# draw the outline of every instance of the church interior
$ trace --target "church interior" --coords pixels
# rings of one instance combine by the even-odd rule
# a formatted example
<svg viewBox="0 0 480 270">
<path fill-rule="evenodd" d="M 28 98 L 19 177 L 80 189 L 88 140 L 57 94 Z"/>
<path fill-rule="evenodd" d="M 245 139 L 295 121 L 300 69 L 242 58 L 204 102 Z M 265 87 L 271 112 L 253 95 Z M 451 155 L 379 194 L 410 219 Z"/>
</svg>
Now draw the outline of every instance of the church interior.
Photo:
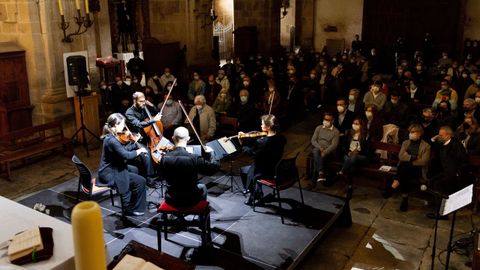
<svg viewBox="0 0 480 270">
<path fill-rule="evenodd" d="M 5 214 L 0 223 L 0 269 L 15 269 L 3 244 L 19 232 L 38 226 L 44 242 L 43 226 L 53 227 L 54 252 L 38 263 L 31 252 L 33 262 L 22 262 L 18 269 L 90 269 L 97 262 L 101 269 L 134 269 L 113 267 L 127 254 L 140 257 L 164 269 L 359 269 L 480 269 L 479 211 L 480 191 L 480 0 L 356 0 L 0 0 L 0 209 Z M 212 147 L 219 167 L 213 174 L 198 173 L 198 182 L 207 188 L 207 223 L 202 215 L 177 218 L 179 222 L 190 222 L 201 229 L 158 225 L 176 215 L 160 211 L 173 185 L 162 178 L 161 159 L 180 148 L 180 127 L 186 127 L 188 144 L 197 145 L 202 157 Z M 99 183 L 109 134 L 125 145 L 137 145 L 136 164 L 148 158 L 156 175 L 149 174 L 148 164 L 140 164 L 147 210 L 126 213 L 118 184 L 83 187 L 81 166 Z M 261 162 L 249 149 L 278 132 L 286 142 L 272 168 L 276 179 L 282 179 L 282 161 L 292 160 L 296 178 L 284 186 L 261 179 L 258 172 L 250 186 L 245 183 L 243 168 Z M 73 224 L 82 204 L 92 199 L 100 204 L 100 220 L 85 221 L 84 227 Z M 109 123 L 116 114 L 123 119 L 130 136 L 124 144 Z M 132 108 L 152 110 L 151 115 L 136 122 L 148 123 L 137 133 L 129 114 Z M 279 189 L 268 198 L 257 190 L 261 184 L 266 195 L 272 187 Z M 168 142 L 157 161 L 156 152 L 164 138 Z M 147 143 L 150 131 L 158 136 Z M 423 162 L 423 147 L 429 152 Z M 90 260 L 86 254 L 101 254 Z M 169 233 L 169 239 L 163 238 L 162 230 Z M 458 152 L 447 152 L 458 144 Z M 268 153 L 262 161 L 275 158 Z M 162 132 L 154 128 L 159 121 Z M 150 152 L 143 156 L 138 149 Z"/>
</svg>

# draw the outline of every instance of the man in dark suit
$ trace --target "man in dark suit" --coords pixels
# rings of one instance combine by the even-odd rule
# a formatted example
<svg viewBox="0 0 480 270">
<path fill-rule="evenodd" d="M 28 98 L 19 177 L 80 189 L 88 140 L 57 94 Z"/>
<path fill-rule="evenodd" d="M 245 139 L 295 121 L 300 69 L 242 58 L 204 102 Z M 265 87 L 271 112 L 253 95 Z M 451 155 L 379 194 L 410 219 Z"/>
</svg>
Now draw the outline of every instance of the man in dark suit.
<svg viewBox="0 0 480 270">
<path fill-rule="evenodd" d="M 160 169 L 162 178 L 166 179 L 167 187 L 165 195 L 165 199 L 168 204 L 177 207 L 190 207 L 194 206 L 202 200 L 205 200 L 207 196 L 207 189 L 205 185 L 198 182 L 198 173 L 211 174 L 218 170 L 219 166 L 218 161 L 212 160 L 213 156 L 213 149 L 208 148 L 206 153 L 210 155 L 210 161 L 190 153 L 186 150 L 187 144 L 190 138 L 188 130 L 183 127 L 178 127 L 174 132 L 173 138 L 176 148 L 164 155 L 160 162 Z"/>
<path fill-rule="evenodd" d="M 347 129 L 351 129 L 353 121 L 355 117 L 355 115 L 352 111 L 348 110 L 346 100 L 342 98 L 338 98 L 336 103 L 337 111 L 337 113 L 333 123 L 334 127 L 338 129 L 340 137 L 339 138 L 339 145 L 343 145 L 345 141 L 345 136 Z M 338 147 L 337 150 L 339 153 L 342 151 L 342 147 Z"/>
</svg>

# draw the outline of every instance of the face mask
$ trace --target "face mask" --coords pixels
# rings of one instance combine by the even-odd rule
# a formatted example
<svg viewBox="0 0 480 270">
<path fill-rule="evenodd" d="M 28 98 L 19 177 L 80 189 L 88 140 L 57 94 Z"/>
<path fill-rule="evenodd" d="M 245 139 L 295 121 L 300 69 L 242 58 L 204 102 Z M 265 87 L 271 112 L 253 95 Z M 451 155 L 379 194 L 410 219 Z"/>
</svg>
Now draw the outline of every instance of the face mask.
<svg viewBox="0 0 480 270">
<path fill-rule="evenodd" d="M 316 75 L 314 74 L 310 74 L 310 78 L 313 79 L 315 79 Z"/>
<path fill-rule="evenodd" d="M 331 123 L 329 121 L 325 120 L 323 120 L 323 126 L 326 128 L 330 128 L 331 127 Z"/>
<path fill-rule="evenodd" d="M 410 90 L 416 90 L 416 88 L 417 88 L 415 84 L 410 84 Z"/>
<path fill-rule="evenodd" d="M 226 98 L 226 94 L 220 94 L 220 98 L 224 98 L 222 99 Z"/>
<path fill-rule="evenodd" d="M 319 62 L 320 67 L 321 66 L 324 66 L 325 63 L 323 62 Z"/>
<path fill-rule="evenodd" d="M 273 86 L 272 88 L 271 86 L 269 89 L 270 92 L 273 92 L 274 90 Z"/>
<path fill-rule="evenodd" d="M 134 84 L 138 83 L 138 80 L 133 80 L 133 83 L 136 83 Z"/>
<path fill-rule="evenodd" d="M 377 94 L 381 91 L 380 90 L 378 87 L 374 87 L 373 89 L 372 87 L 372 92 L 376 94 Z"/>
<path fill-rule="evenodd" d="M 327 74 L 328 70 L 322 70 L 322 74 Z"/>
<path fill-rule="evenodd" d="M 224 78 L 224 75 L 223 74 L 219 74 L 218 77 L 220 80 Z"/>
<path fill-rule="evenodd" d="M 353 95 L 349 95 L 348 99 L 349 99 L 350 102 L 355 101 L 355 96 Z"/>
<path fill-rule="evenodd" d="M 470 129 L 471 125 L 470 124 L 465 122 L 464 124 L 463 122 L 463 127 L 465 130 Z"/>
<path fill-rule="evenodd" d="M 398 102 L 398 100 L 391 99 L 391 103 L 393 104 L 397 104 Z"/>
<path fill-rule="evenodd" d="M 240 96 L 240 99 L 242 103 L 247 103 L 248 101 L 248 96 Z"/>
<path fill-rule="evenodd" d="M 121 81 L 117 81 L 117 85 L 120 86 L 124 83 Z"/>
<path fill-rule="evenodd" d="M 169 106 L 173 104 L 173 100 L 172 99 L 168 99 L 166 102 L 166 106 L 167 105 Z"/>
<path fill-rule="evenodd" d="M 158 76 L 156 74 L 153 78 L 154 80 L 158 80 Z"/>
<path fill-rule="evenodd" d="M 436 142 L 442 144 L 446 143 L 445 142 L 445 140 L 441 137 L 437 137 Z"/>
<path fill-rule="evenodd" d="M 262 71 L 265 75 L 266 74 L 268 70 L 267 69 L 263 69 Z"/>
<path fill-rule="evenodd" d="M 467 78 L 468 76 L 468 74 L 464 74 L 466 73 L 462 74 L 462 76 L 463 78 Z"/>
<path fill-rule="evenodd" d="M 102 85 L 100 88 L 103 90 L 104 90 L 108 87 L 106 85 Z"/>
<path fill-rule="evenodd" d="M 240 78 L 242 78 L 242 80 L 245 76 L 245 74 L 240 74 Z"/>
<path fill-rule="evenodd" d="M 196 105 L 194 106 L 198 109 L 196 110 L 201 110 L 203 107 L 203 105 Z"/>
<path fill-rule="evenodd" d="M 367 118 L 368 119 L 372 119 L 373 117 L 373 113 L 370 111 L 366 111 L 365 114 Z"/>
<path fill-rule="evenodd" d="M 343 113 L 345 110 L 346 109 L 342 106 L 337 106 L 337 110 L 339 113 Z"/>
<path fill-rule="evenodd" d="M 414 141 L 418 140 L 418 136 L 414 133 L 409 133 L 409 139 L 413 141 Z"/>
<path fill-rule="evenodd" d="M 417 66 L 416 69 L 418 71 L 422 70 L 422 67 L 421 66 Z"/>
<path fill-rule="evenodd" d="M 443 90 L 448 90 L 448 86 L 446 85 L 442 85 L 441 88 Z"/>
<path fill-rule="evenodd" d="M 449 57 L 447 55 L 443 55 L 443 59 L 447 59 Z"/>
<path fill-rule="evenodd" d="M 478 79 L 474 82 L 478 85 L 480 85 L 480 79 Z"/>
<path fill-rule="evenodd" d="M 356 124 L 352 124 L 352 128 L 354 131 L 358 131 L 360 129 L 360 125 Z"/>
<path fill-rule="evenodd" d="M 332 61 L 335 62 L 338 60 L 336 58 L 332 58 Z"/>
<path fill-rule="evenodd" d="M 288 74 L 294 74 L 296 72 L 293 70 L 288 70 Z"/>
<path fill-rule="evenodd" d="M 167 72 L 165 74 L 167 77 L 171 75 L 169 74 L 171 73 Z"/>
<path fill-rule="evenodd" d="M 480 104 L 480 97 L 476 97 L 475 100 L 476 103 L 479 104 Z"/>
<path fill-rule="evenodd" d="M 198 76 L 194 76 L 195 81 L 196 80 L 199 80 L 200 77 Z"/>
<path fill-rule="evenodd" d="M 243 84 L 245 87 L 248 87 L 250 83 L 248 81 L 244 81 Z"/>
<path fill-rule="evenodd" d="M 208 82 L 210 85 L 214 85 L 216 83 L 214 81 L 210 81 Z"/>
</svg>

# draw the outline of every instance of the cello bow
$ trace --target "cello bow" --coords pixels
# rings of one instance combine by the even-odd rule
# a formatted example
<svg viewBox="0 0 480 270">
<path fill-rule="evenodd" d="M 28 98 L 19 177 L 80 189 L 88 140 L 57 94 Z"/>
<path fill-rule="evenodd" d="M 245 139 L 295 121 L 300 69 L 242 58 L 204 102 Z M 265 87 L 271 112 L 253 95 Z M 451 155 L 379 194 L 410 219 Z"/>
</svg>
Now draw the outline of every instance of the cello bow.
<svg viewBox="0 0 480 270">
<path fill-rule="evenodd" d="M 206 151 L 206 147 L 203 143 L 199 135 L 187 113 L 181 101 L 179 99 L 178 102 L 183 112 L 186 117 L 187 120 L 194 132 L 201 145 L 204 152 L 208 152 Z"/>
</svg>

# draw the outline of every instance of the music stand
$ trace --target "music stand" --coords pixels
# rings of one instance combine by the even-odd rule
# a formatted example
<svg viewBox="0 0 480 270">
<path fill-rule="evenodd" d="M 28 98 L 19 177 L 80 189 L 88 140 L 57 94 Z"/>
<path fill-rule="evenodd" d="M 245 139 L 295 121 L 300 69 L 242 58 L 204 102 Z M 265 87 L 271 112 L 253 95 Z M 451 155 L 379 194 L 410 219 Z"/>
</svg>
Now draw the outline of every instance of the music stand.
<svg viewBox="0 0 480 270">
<path fill-rule="evenodd" d="M 237 146 L 230 140 L 225 137 L 220 138 L 220 139 L 208 142 L 206 145 L 210 147 L 214 150 L 214 160 L 226 160 L 230 161 L 230 168 L 227 174 L 230 181 L 230 186 L 231 192 L 235 192 L 233 188 L 235 181 L 234 183 L 233 163 L 233 159 L 238 152 Z"/>
<path fill-rule="evenodd" d="M 79 132 L 82 132 L 82 144 L 86 151 L 88 158 L 89 156 L 88 144 L 85 131 L 95 138 L 99 141 L 101 141 L 101 139 L 85 126 L 84 121 L 84 106 L 83 102 L 82 97 L 85 93 L 85 82 L 81 79 L 78 86 L 78 90 L 76 93 L 79 99 L 79 104 L 80 122 L 81 122 L 80 126 L 73 135 L 71 139 L 73 140 L 78 137 Z"/>
</svg>

